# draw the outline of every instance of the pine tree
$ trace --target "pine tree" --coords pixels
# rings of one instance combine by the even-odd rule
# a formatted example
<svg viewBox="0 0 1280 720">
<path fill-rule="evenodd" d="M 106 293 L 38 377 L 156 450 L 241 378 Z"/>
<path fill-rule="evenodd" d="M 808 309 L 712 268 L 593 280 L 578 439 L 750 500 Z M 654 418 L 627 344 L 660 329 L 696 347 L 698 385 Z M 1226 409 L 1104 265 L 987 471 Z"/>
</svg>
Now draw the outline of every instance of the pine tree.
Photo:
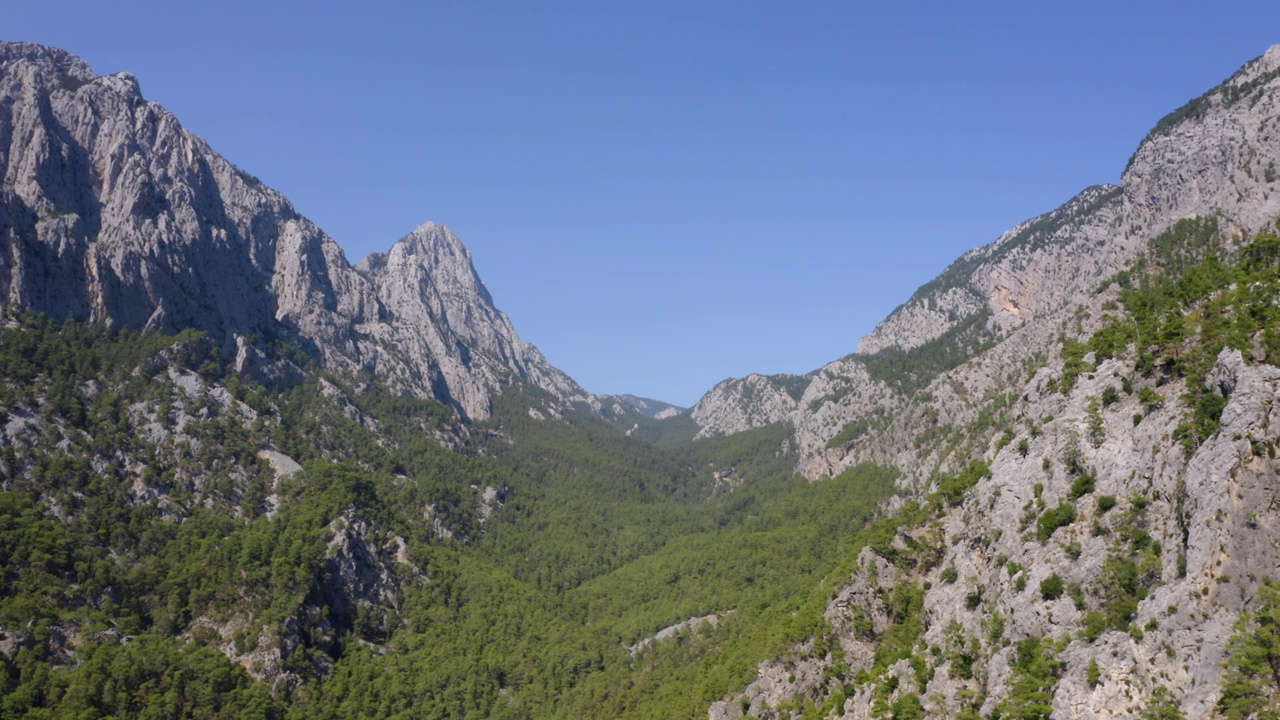
<svg viewBox="0 0 1280 720">
<path fill-rule="evenodd" d="M 1236 633 L 1229 639 L 1222 683 L 1223 691 L 1217 708 L 1227 718 L 1234 720 L 1277 720 L 1280 716 L 1276 711 L 1277 693 L 1280 689 L 1280 584 L 1268 579 L 1260 588 L 1257 611 L 1243 615 L 1236 625 Z"/>
</svg>

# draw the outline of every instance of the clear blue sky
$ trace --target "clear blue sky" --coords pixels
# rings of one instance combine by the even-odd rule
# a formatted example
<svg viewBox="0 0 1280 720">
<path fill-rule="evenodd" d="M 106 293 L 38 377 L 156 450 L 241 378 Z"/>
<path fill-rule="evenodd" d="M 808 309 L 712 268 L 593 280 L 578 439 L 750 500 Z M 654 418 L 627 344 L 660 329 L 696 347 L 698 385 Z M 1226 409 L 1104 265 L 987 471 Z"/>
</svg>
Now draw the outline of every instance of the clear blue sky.
<svg viewBox="0 0 1280 720">
<path fill-rule="evenodd" d="M 522 336 L 594 393 L 630 392 L 688 405 L 724 377 L 757 372 L 806 372 L 852 351 L 873 325 L 963 251 L 993 240 L 1013 223 L 1051 209 L 1090 184 L 1115 181 L 1142 135 L 1163 115 L 1220 81 L 1280 39 L 1280 2 L 883 3 L 675 2 L 506 3 L 308 3 L 10 0 L 0 12 L 0 38 L 54 44 L 83 56 L 98 73 L 133 71 L 147 97 L 161 102 L 229 159 L 281 191 L 340 243 L 354 263 L 430 219 L 451 226 L 471 249 L 481 275 Z"/>
</svg>

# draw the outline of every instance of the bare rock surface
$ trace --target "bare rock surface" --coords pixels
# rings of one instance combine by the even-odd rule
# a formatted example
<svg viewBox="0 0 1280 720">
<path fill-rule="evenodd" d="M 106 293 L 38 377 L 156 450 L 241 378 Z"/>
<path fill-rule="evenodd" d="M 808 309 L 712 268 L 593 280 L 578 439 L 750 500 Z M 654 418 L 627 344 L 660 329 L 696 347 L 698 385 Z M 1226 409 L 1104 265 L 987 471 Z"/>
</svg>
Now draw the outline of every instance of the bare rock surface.
<svg viewBox="0 0 1280 720">
<path fill-rule="evenodd" d="M 157 103 L 145 100 L 136 78 L 127 73 L 97 77 L 83 61 L 63 51 L 26 43 L 0 43 L 0 296 L 6 302 L 60 319 L 69 317 L 171 332 L 193 327 L 207 332 L 242 366 L 257 360 L 242 338 L 298 340 L 331 371 L 380 373 L 400 392 L 443 400 L 468 418 L 488 417 L 492 395 L 518 378 L 530 381 L 566 401 L 585 398 L 585 393 L 518 336 L 476 275 L 468 252 L 448 229 L 428 223 L 408 235 L 385 254 L 375 254 L 353 269 L 339 246 L 280 195 L 218 154 Z M 288 369 L 270 368 L 268 380 L 288 382 Z"/>
<path fill-rule="evenodd" d="M 788 419 L 798 404 L 799 396 L 797 391 L 803 388 L 802 381 L 793 376 L 768 376 L 753 374 L 741 379 L 730 379 L 723 381 L 707 393 L 691 410 L 692 417 L 700 427 L 699 437 L 733 434 Z"/>
</svg>

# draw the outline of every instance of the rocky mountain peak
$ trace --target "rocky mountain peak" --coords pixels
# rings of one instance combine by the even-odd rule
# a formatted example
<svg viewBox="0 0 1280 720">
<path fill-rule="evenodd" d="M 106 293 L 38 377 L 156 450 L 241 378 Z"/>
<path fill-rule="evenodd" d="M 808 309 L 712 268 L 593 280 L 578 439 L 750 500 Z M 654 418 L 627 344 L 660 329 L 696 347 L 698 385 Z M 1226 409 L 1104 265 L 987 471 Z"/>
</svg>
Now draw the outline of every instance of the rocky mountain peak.
<svg viewBox="0 0 1280 720">
<path fill-rule="evenodd" d="M 445 251 L 463 256 L 470 262 L 470 253 L 449 227 L 429 221 L 420 225 L 404 237 L 393 246 L 393 251 L 397 249 L 418 254 L 427 254 Z"/>
<path fill-rule="evenodd" d="M 0 42 L 0 62 L 7 66 L 24 65 L 45 74 L 52 79 L 63 77 L 83 82 L 89 82 L 97 77 L 86 62 L 80 58 L 64 50 L 26 42 Z"/>
<path fill-rule="evenodd" d="M 436 364 L 429 368 L 436 384 L 447 388 L 447 395 L 470 417 L 487 417 L 490 392 L 516 380 L 531 381 L 563 398 L 585 398 L 586 394 L 564 374 L 550 366 L 536 349 L 520 340 L 508 317 L 493 305 L 492 297 L 475 271 L 469 251 L 448 227 L 426 222 L 397 242 L 387 253 L 373 253 L 354 268 L 358 273 L 373 284 L 386 317 L 368 330 L 391 347 L 410 351 L 409 355 L 436 358 Z"/>
<path fill-rule="evenodd" d="M 399 240 L 386 252 L 376 252 L 371 254 L 363 261 L 357 264 L 357 269 L 366 266 L 384 266 L 389 256 L 395 254 L 406 256 L 416 256 L 430 259 L 441 253 L 465 258 L 468 264 L 471 260 L 470 253 L 453 232 L 446 226 L 430 221 L 423 223 Z"/>
<path fill-rule="evenodd" d="M 448 227 L 434 222 L 425 222 L 394 244 L 387 253 L 372 253 L 356 266 L 356 270 L 368 276 L 382 274 L 390 267 L 416 267 L 427 273 L 436 284 L 453 292 L 473 296 L 477 301 L 489 306 L 493 305 L 492 297 L 475 270 L 469 250 Z"/>
<path fill-rule="evenodd" d="M 0 297 L 10 304 L 61 319 L 69 317 L 171 332 L 191 327 L 208 332 L 228 353 L 241 349 L 245 336 L 300 341 L 331 371 L 376 373 L 398 392 L 443 400 L 471 419 L 487 417 L 493 393 L 515 380 L 531 381 L 566 401 L 586 394 L 519 337 L 476 274 L 468 251 L 449 229 L 431 222 L 420 226 L 385 253 L 374 254 L 353 269 L 339 246 L 280 195 L 222 157 L 157 103 L 144 101 L 136 78 L 126 72 L 98 78 L 82 60 L 64 51 L 26 43 L 0 43 Z"/>
<path fill-rule="evenodd" d="M 1267 70 L 1273 70 L 1280 67 L 1280 44 L 1276 44 L 1269 47 L 1267 51 L 1261 56 L 1261 65 Z"/>
</svg>

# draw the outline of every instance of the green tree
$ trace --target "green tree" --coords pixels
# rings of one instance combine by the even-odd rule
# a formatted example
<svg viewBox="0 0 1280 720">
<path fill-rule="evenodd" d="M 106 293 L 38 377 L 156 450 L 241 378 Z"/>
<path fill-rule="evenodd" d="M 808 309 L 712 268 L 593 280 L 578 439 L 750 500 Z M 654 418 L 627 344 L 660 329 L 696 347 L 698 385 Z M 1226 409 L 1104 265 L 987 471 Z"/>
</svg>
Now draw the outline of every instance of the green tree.
<svg viewBox="0 0 1280 720">
<path fill-rule="evenodd" d="M 1064 591 L 1065 587 L 1064 581 L 1058 574 L 1054 573 L 1040 582 L 1040 590 L 1043 600 L 1050 601 L 1060 598 Z"/>
<path fill-rule="evenodd" d="M 1161 394 L 1148 387 L 1144 387 L 1139 390 L 1139 400 L 1143 406 L 1144 410 L 1148 414 L 1158 409 L 1164 404 L 1165 400 Z"/>
<path fill-rule="evenodd" d="M 1058 648 L 1054 640 L 1032 637 L 1019 641 L 1012 673 L 1009 697 L 995 708 L 999 717 L 1006 720 L 1049 720 L 1052 716 L 1052 706 L 1053 694 L 1062 671 L 1062 663 L 1057 660 L 1056 655 Z"/>
<path fill-rule="evenodd" d="M 1091 396 L 1087 399 L 1086 406 L 1086 422 L 1089 441 L 1095 447 L 1099 447 L 1105 439 L 1105 425 L 1101 414 L 1099 401 L 1096 396 Z"/>
<path fill-rule="evenodd" d="M 1100 668 L 1096 660 L 1091 658 L 1090 662 L 1086 670 L 1086 680 L 1091 689 L 1095 687 L 1099 684 L 1101 678 L 1101 673 Z"/>
<path fill-rule="evenodd" d="M 1182 710 L 1176 699 L 1164 685 L 1154 687 L 1151 698 L 1139 717 L 1143 720 L 1187 720 L 1187 716 Z"/>
<path fill-rule="evenodd" d="M 1230 720 L 1277 720 L 1280 716 L 1275 709 L 1280 689 L 1280 583 L 1267 579 L 1259 590 L 1256 611 L 1242 615 L 1228 643 L 1222 685 L 1222 695 L 1218 704 L 1219 711 Z"/>
<path fill-rule="evenodd" d="M 1071 524 L 1076 518 L 1076 511 L 1074 506 L 1064 503 L 1044 512 L 1037 521 L 1037 538 L 1042 542 L 1047 541 L 1059 528 Z"/>
<path fill-rule="evenodd" d="M 914 693 L 909 693 L 901 697 L 892 704 L 892 716 L 893 720 L 921 720 L 925 715 L 924 709 L 918 694 Z"/>
</svg>

